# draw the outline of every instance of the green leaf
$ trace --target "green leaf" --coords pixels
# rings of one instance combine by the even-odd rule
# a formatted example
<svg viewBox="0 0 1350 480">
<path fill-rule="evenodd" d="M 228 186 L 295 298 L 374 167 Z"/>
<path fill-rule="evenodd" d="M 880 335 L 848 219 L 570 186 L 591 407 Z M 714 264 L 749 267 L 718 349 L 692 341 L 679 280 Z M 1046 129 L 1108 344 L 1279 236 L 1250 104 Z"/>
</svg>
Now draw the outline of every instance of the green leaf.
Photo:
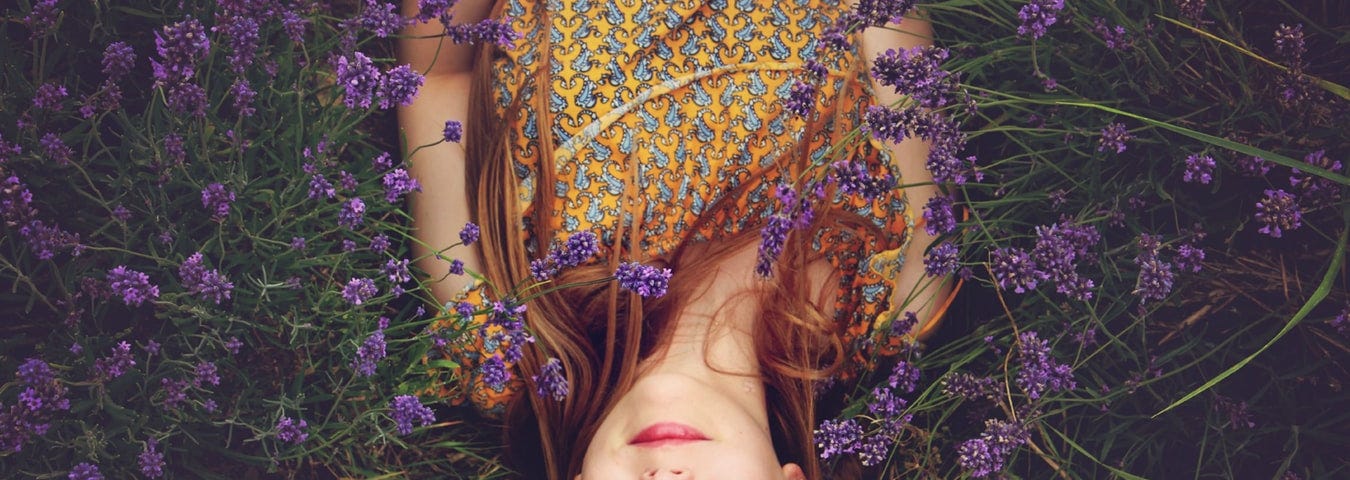
<svg viewBox="0 0 1350 480">
<path fill-rule="evenodd" d="M 1299 323 L 1328 296 L 1339 271 L 1345 266 L 1344 259 L 1350 227 L 1341 231 L 1333 257 L 1320 283 L 1308 300 L 1286 323 L 1282 329 L 1262 347 L 1183 397 L 1150 417 L 1155 418 L 1186 402 L 1217 384 L 1235 373 L 1253 360 L 1286 334 Z"/>
</svg>

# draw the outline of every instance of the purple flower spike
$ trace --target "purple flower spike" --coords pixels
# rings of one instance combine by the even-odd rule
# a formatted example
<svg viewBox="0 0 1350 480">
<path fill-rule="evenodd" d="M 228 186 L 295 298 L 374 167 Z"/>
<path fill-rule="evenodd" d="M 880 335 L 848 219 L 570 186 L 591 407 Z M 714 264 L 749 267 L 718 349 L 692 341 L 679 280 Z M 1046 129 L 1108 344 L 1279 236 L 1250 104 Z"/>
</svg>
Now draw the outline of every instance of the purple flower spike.
<svg viewBox="0 0 1350 480">
<path fill-rule="evenodd" d="M 397 432 L 401 435 L 410 435 L 414 427 L 412 423 L 417 422 L 424 426 L 430 425 L 435 422 L 435 414 L 431 409 L 423 405 L 415 395 L 398 395 L 390 403 L 390 414 L 395 422 Z"/>
<path fill-rule="evenodd" d="M 980 437 L 963 442 L 958 448 L 958 463 L 970 472 L 973 478 L 984 478 L 1002 470 L 1007 457 L 1015 450 L 1030 439 L 1026 427 L 1018 423 L 988 418 L 985 430 Z"/>
<path fill-rule="evenodd" d="M 659 268 L 634 262 L 625 262 L 620 265 L 615 274 L 621 289 L 634 292 L 645 298 L 656 298 L 664 295 L 667 291 L 672 272 L 669 268 Z"/>
<path fill-rule="evenodd" d="M 105 477 L 103 476 L 96 465 L 85 462 L 83 462 L 74 466 L 67 476 L 68 480 L 104 480 Z"/>
<path fill-rule="evenodd" d="M 68 95 L 66 88 L 64 86 L 53 83 L 44 83 L 38 87 L 34 95 L 33 104 L 35 108 L 56 111 L 61 109 L 61 103 Z"/>
<path fill-rule="evenodd" d="M 345 92 L 344 99 L 344 105 L 348 108 L 370 108 L 380 82 L 380 73 L 367 56 L 360 52 L 354 52 L 350 59 L 346 56 L 338 57 L 336 65 L 337 84 L 342 86 Z"/>
<path fill-rule="evenodd" d="M 937 246 L 933 247 L 925 258 L 925 271 L 928 276 L 935 277 L 948 276 L 955 272 L 959 266 L 958 251 L 957 247 L 949 242 L 943 242 Z"/>
<path fill-rule="evenodd" d="M 308 425 L 304 419 L 298 420 L 287 417 L 282 417 L 278 422 L 276 427 L 277 431 L 277 438 L 282 441 L 297 444 L 304 442 L 308 438 L 308 434 L 304 431 Z"/>
<path fill-rule="evenodd" d="M 405 64 L 396 67 L 388 71 L 382 79 L 379 86 L 380 108 L 385 109 L 391 108 L 396 105 L 403 106 L 411 105 L 424 81 L 424 77 L 409 66 Z"/>
<path fill-rule="evenodd" d="M 834 456 L 850 454 L 856 452 L 860 446 L 863 435 L 863 428 L 853 419 L 846 419 L 840 420 L 828 419 L 823 421 L 813 433 L 815 443 L 820 452 L 820 459 L 827 459 Z"/>
<path fill-rule="evenodd" d="M 357 196 L 344 203 L 339 213 L 338 224 L 340 226 L 355 230 L 363 221 L 366 210 L 366 206 L 363 200 Z"/>
<path fill-rule="evenodd" d="M 1124 124 L 1113 122 L 1102 130 L 1097 151 L 1115 150 L 1115 153 L 1123 153 L 1127 148 L 1126 143 L 1134 138 L 1130 135 Z"/>
<path fill-rule="evenodd" d="M 413 191 L 421 192 L 421 186 L 417 179 L 411 177 L 405 169 L 400 168 L 391 171 L 383 176 L 383 183 L 386 193 L 385 198 L 387 202 L 392 203 L 399 201 L 400 197 Z"/>
<path fill-rule="evenodd" d="M 556 401 L 562 401 L 568 396 L 569 390 L 569 384 L 564 374 L 561 362 L 558 358 L 550 358 L 546 364 L 542 367 L 540 374 L 531 376 L 536 385 L 536 393 L 542 398 L 551 398 Z"/>
<path fill-rule="evenodd" d="M 102 381 L 112 380 L 117 378 L 129 371 L 136 363 L 130 351 L 130 343 L 123 341 L 113 347 L 111 355 L 97 359 L 93 368 L 96 377 Z"/>
<path fill-rule="evenodd" d="M 1264 198 L 1256 204 L 1257 211 L 1255 215 L 1256 220 L 1264 225 L 1259 232 L 1275 238 L 1281 238 L 1284 231 L 1298 229 L 1301 225 L 1301 212 L 1295 196 L 1283 190 L 1271 190 L 1267 189 L 1264 193 Z"/>
<path fill-rule="evenodd" d="M 463 127 L 462 123 L 456 120 L 447 120 L 444 127 L 443 133 L 443 137 L 446 142 L 457 143 L 462 140 L 463 132 Z"/>
<path fill-rule="evenodd" d="M 162 478 L 164 475 L 165 460 L 162 452 L 157 451 L 158 441 L 152 437 L 147 440 L 145 448 L 138 456 L 138 462 L 142 475 L 151 479 Z"/>
<path fill-rule="evenodd" d="M 1045 34 L 1048 27 L 1058 22 L 1057 15 L 1064 7 L 1064 0 L 1032 0 L 1018 11 L 1018 18 L 1023 22 L 1017 29 L 1018 35 L 1024 37 L 1029 36 L 1034 39 L 1039 38 Z"/>
<path fill-rule="evenodd" d="M 342 290 L 342 295 L 343 299 L 352 304 L 358 306 L 369 300 L 378 294 L 378 289 L 372 279 L 366 278 L 352 278 Z"/>
<path fill-rule="evenodd" d="M 478 241 L 480 237 L 480 229 L 476 224 L 469 222 L 463 227 L 459 233 L 459 237 L 464 245 L 470 245 Z"/>
<path fill-rule="evenodd" d="M 148 300 L 153 300 L 159 297 L 159 287 L 150 283 L 148 274 L 129 269 L 120 265 L 108 271 L 107 281 L 110 288 L 114 294 L 120 294 L 126 305 L 136 307 Z"/>
<path fill-rule="evenodd" d="M 1212 180 L 1212 174 L 1216 166 L 1216 162 L 1211 156 L 1207 155 L 1191 154 L 1185 160 L 1185 170 L 1183 174 L 1183 181 L 1189 183 L 1198 182 L 1202 184 L 1209 184 Z"/>
<path fill-rule="evenodd" d="M 118 41 L 108 45 L 105 49 L 102 61 L 102 71 L 105 77 L 105 82 L 114 82 L 120 79 L 129 73 L 134 66 L 136 57 L 133 48 L 124 42 Z"/>
<path fill-rule="evenodd" d="M 178 271 L 182 284 L 189 294 L 195 295 L 204 300 L 211 300 L 218 305 L 224 300 L 230 298 L 234 286 L 219 270 L 209 269 L 204 266 L 204 255 L 198 251 L 191 256 L 180 266 Z"/>
<path fill-rule="evenodd" d="M 203 205 L 208 211 L 212 212 L 212 220 L 218 222 L 222 222 L 228 217 L 230 208 L 230 203 L 236 199 L 235 193 L 226 189 L 221 183 L 210 183 L 201 193 L 201 200 Z"/>
<path fill-rule="evenodd" d="M 383 328 L 379 328 L 370 334 L 358 348 L 355 358 L 352 361 L 352 367 L 361 377 L 369 377 L 374 375 L 376 371 L 378 362 L 382 359 L 386 357 L 386 343 Z"/>
</svg>

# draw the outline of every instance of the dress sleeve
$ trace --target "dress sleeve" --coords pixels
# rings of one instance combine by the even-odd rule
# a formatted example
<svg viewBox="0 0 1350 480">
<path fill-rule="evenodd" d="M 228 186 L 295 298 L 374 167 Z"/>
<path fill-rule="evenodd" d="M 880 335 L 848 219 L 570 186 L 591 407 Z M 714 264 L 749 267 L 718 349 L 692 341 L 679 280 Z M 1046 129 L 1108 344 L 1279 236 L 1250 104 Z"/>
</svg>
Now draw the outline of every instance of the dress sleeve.
<svg viewBox="0 0 1350 480">
<path fill-rule="evenodd" d="M 513 376 L 505 385 L 494 386 L 485 381 L 483 366 L 486 361 L 502 354 L 502 345 L 489 340 L 503 327 L 486 325 L 486 313 L 466 317 L 456 312 L 456 304 L 467 303 L 476 307 L 488 304 L 481 283 L 474 279 L 455 299 L 443 313 L 444 318 L 434 323 L 432 328 L 444 341 L 443 345 L 436 347 L 423 361 L 430 379 L 430 386 L 424 395 L 441 398 L 453 405 L 462 405 L 466 400 L 471 402 L 483 416 L 500 419 L 512 397 L 522 388 L 522 380 Z M 453 367 L 438 366 L 430 359 L 435 355 L 452 360 L 457 365 Z M 511 363 L 505 363 L 505 371 L 513 371 Z"/>
</svg>

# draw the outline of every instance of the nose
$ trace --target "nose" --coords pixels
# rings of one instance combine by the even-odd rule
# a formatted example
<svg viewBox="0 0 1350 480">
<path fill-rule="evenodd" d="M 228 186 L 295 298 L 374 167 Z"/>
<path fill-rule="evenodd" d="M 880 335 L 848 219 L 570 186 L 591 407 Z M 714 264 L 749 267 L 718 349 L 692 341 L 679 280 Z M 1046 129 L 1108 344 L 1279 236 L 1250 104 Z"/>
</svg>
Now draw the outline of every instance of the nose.
<svg viewBox="0 0 1350 480">
<path fill-rule="evenodd" d="M 645 471 L 641 478 L 644 480 L 692 480 L 692 475 L 689 471 L 682 469 L 653 469 Z"/>
</svg>

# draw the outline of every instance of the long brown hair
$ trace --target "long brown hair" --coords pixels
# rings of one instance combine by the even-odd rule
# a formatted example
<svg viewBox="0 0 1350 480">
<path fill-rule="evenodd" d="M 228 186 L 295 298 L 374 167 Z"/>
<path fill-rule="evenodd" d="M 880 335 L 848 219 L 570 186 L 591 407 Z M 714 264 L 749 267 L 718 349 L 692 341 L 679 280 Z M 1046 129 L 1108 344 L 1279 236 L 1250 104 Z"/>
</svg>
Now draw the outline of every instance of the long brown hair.
<svg viewBox="0 0 1350 480">
<path fill-rule="evenodd" d="M 526 307 L 525 320 L 536 341 L 515 365 L 528 390 L 512 399 L 506 408 L 508 463 L 526 478 L 570 479 L 580 471 L 584 454 L 602 419 L 636 380 L 639 362 L 669 341 L 672 328 L 666 328 L 682 306 L 700 296 L 700 283 L 721 261 L 759 236 L 754 226 L 711 244 L 710 250 L 688 255 L 690 242 L 685 241 L 662 258 L 630 258 L 673 268 L 668 294 L 656 299 L 644 299 L 620 290 L 614 281 L 556 291 L 536 298 Z M 810 250 L 809 239 L 823 227 L 879 232 L 875 225 L 850 212 L 831 210 L 818 213 L 809 228 L 790 233 L 773 278 L 758 292 L 762 327 L 754 330 L 756 351 L 765 388 L 771 434 L 780 463 L 797 462 L 811 479 L 821 478 L 821 465 L 814 450 L 812 434 L 818 405 L 814 393 L 815 382 L 834 374 L 845 358 L 840 327 L 822 313 L 821 299 L 811 300 L 805 273 L 807 264 L 820 258 Z M 543 250 L 557 233 L 550 227 L 555 193 L 552 122 L 547 100 L 551 94 L 549 34 L 539 35 L 537 70 L 529 74 L 537 123 L 538 160 L 530 219 L 518 208 L 518 181 L 512 169 L 514 145 L 506 125 L 525 121 L 520 95 L 514 95 L 510 106 L 502 111 L 494 98 L 491 66 L 496 50 L 492 44 L 481 45 L 477 53 L 465 139 L 469 197 L 482 233 L 483 274 L 495 285 L 518 285 L 530 278 L 526 238 L 531 234 Z M 607 263 L 565 270 L 554 284 L 582 283 L 608 277 L 634 246 L 633 240 L 641 225 L 618 224 Z M 532 378 L 552 356 L 560 360 L 571 390 L 562 402 L 535 395 Z M 754 178 L 725 193 L 688 232 L 696 232 L 755 183 Z M 782 161 L 796 163 L 798 170 L 809 162 L 805 141 Z M 635 188 L 626 188 L 622 208 L 636 208 Z M 548 11 L 540 6 L 539 26 L 549 28 Z M 820 128 L 827 119 L 816 118 L 808 128 Z M 503 2 L 498 0 L 492 14 L 499 17 Z M 527 220 L 532 232 L 522 232 L 521 221 Z M 630 217 L 640 223 L 642 215 L 637 212 Z"/>
</svg>

